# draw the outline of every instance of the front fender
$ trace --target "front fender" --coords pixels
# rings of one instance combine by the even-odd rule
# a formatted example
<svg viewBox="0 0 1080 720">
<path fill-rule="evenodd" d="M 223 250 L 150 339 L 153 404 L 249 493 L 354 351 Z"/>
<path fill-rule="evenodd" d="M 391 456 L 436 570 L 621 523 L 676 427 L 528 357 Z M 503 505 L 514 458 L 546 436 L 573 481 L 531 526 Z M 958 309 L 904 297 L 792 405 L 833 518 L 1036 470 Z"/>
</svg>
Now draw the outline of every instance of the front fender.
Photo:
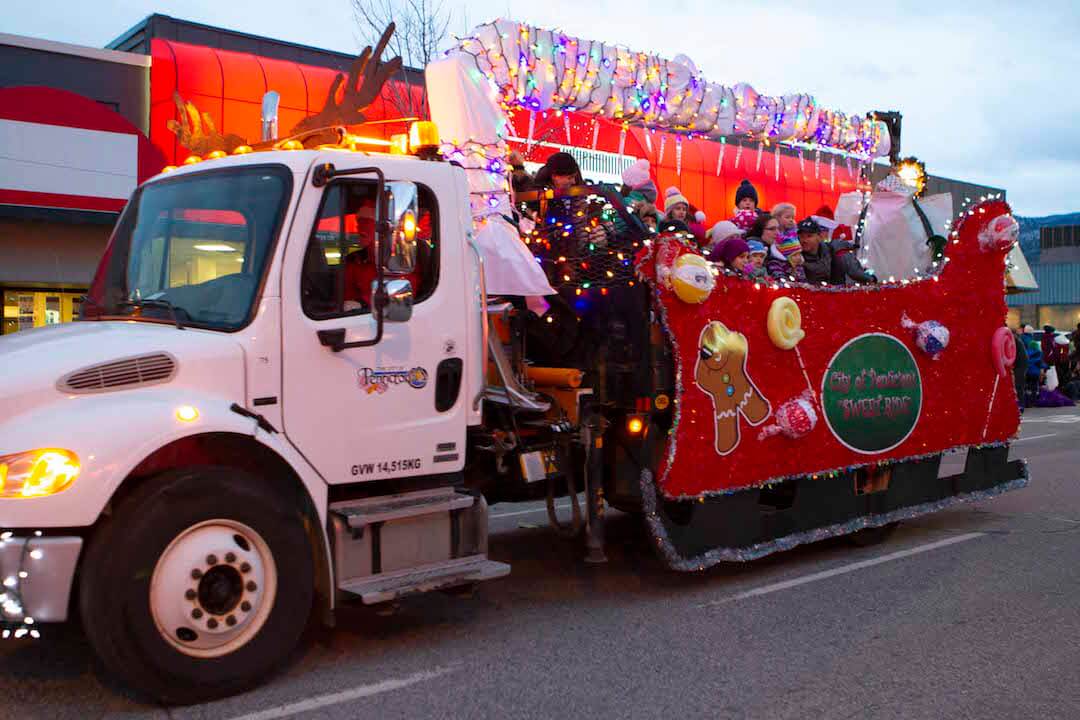
<svg viewBox="0 0 1080 720">
<path fill-rule="evenodd" d="M 70 397 L 66 402 L 54 403 L 0 422 L 0 454 L 50 447 L 65 448 L 77 454 L 82 469 L 79 477 L 65 490 L 53 496 L 25 499 L 0 499 L 0 529 L 37 529 L 55 527 L 85 527 L 94 523 L 125 478 L 148 456 L 163 446 L 189 436 L 220 432 L 247 435 L 273 450 L 292 466 L 306 487 L 319 514 L 321 528 L 326 524 L 327 487 L 324 481 L 280 434 L 259 430 L 255 421 L 229 410 L 235 399 L 201 393 L 193 389 L 165 386 L 134 391 Z M 188 405 L 198 410 L 198 417 L 189 422 L 177 418 L 177 408 Z"/>
</svg>

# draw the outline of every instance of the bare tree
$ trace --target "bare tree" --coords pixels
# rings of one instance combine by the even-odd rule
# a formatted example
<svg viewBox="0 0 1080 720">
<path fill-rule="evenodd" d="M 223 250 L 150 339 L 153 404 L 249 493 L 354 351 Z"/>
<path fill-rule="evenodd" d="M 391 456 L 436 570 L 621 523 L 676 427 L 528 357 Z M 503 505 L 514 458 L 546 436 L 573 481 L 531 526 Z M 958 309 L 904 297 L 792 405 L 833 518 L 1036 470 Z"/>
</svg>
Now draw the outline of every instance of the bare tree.
<svg viewBox="0 0 1080 720">
<path fill-rule="evenodd" d="M 396 79 L 399 83 L 387 83 L 384 91 L 396 110 L 404 116 L 426 117 L 428 113 L 426 95 L 422 78 L 415 78 L 409 69 L 422 70 L 437 54 L 448 37 L 452 14 L 445 6 L 444 0 L 352 0 L 353 15 L 358 28 L 361 44 L 371 44 L 380 37 L 389 23 L 396 23 L 397 30 L 390 42 L 389 50 L 405 62 Z"/>
</svg>

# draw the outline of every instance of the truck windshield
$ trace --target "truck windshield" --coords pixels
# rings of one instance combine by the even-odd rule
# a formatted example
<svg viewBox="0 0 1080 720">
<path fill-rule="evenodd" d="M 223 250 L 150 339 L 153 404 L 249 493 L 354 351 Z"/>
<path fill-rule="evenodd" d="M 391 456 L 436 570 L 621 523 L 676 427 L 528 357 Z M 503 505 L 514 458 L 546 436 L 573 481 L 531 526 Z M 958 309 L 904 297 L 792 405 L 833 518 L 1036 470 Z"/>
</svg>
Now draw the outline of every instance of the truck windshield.
<svg viewBox="0 0 1080 720">
<path fill-rule="evenodd" d="M 147 185 L 137 191 L 120 221 L 89 295 L 86 317 L 117 316 L 150 318 L 210 329 L 235 330 L 247 324 L 284 213 L 285 201 L 291 189 L 291 174 L 283 166 L 261 166 L 199 173 Z"/>
</svg>

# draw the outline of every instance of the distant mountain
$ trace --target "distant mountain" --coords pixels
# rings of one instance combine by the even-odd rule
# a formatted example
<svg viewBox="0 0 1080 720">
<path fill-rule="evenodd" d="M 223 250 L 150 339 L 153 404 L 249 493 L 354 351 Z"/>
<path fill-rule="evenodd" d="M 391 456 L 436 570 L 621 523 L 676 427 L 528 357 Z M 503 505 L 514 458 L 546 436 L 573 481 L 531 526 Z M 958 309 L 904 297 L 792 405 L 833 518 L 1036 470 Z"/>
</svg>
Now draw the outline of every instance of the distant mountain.
<svg viewBox="0 0 1080 720">
<path fill-rule="evenodd" d="M 1039 217 L 1026 217 L 1016 216 L 1020 227 L 1020 244 L 1022 252 L 1029 263 L 1037 263 L 1040 256 L 1040 229 L 1044 227 L 1075 225 L 1080 225 L 1080 212 Z"/>
</svg>

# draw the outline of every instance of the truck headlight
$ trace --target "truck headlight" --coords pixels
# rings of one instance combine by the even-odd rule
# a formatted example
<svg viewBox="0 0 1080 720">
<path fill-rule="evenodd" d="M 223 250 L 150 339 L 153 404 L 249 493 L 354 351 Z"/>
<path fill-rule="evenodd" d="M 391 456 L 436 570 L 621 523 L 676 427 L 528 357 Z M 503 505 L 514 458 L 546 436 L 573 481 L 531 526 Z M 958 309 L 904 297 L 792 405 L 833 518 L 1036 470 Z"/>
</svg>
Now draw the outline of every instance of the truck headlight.
<svg viewBox="0 0 1080 720">
<path fill-rule="evenodd" d="M 54 448 L 40 449 L 0 456 L 0 498 L 29 498 L 49 496 L 65 490 L 75 481 L 81 470 L 77 455 L 69 450 Z"/>
</svg>

